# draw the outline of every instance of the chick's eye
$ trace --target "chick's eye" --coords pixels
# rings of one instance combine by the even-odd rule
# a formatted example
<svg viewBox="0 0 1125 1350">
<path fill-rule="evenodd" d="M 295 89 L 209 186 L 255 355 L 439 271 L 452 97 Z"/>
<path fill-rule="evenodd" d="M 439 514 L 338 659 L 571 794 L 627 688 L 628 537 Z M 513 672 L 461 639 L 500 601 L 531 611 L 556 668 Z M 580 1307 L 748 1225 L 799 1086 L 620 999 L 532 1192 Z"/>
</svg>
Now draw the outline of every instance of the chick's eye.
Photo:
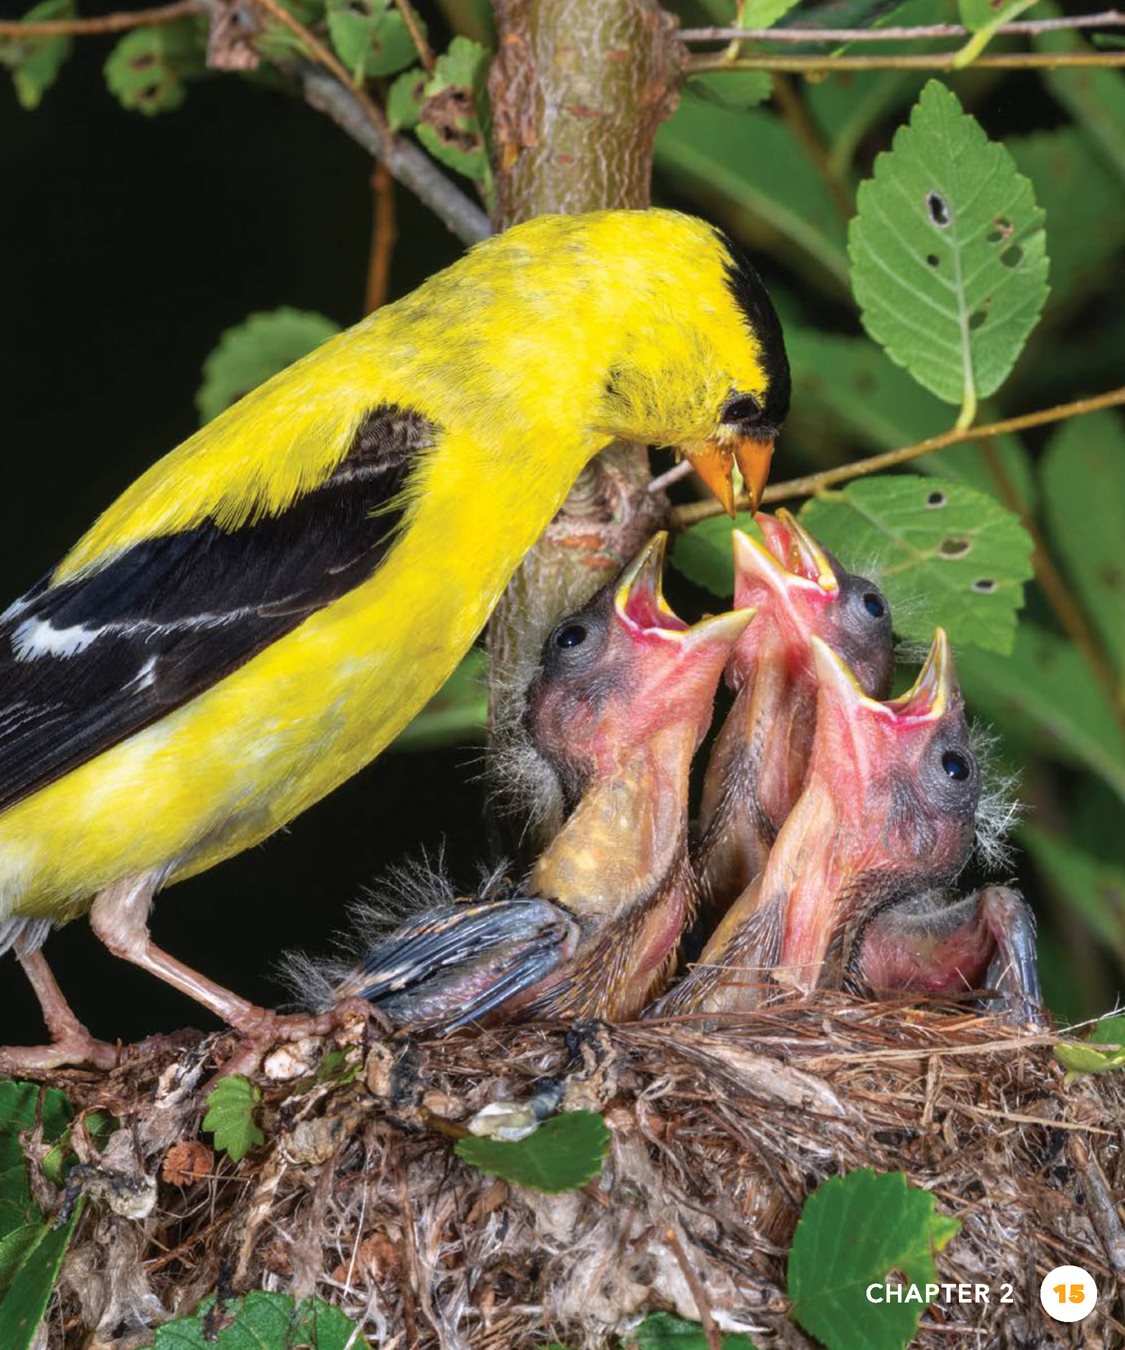
<svg viewBox="0 0 1125 1350">
<path fill-rule="evenodd" d="M 878 593 L 872 591 L 864 594 L 862 598 L 865 609 L 870 616 L 877 619 L 883 618 L 887 611 L 886 602 Z"/>
<path fill-rule="evenodd" d="M 585 642 L 588 634 L 585 626 L 578 623 L 571 623 L 563 626 L 556 632 L 554 640 L 555 646 L 561 649 L 571 649 L 579 646 Z"/>
<path fill-rule="evenodd" d="M 971 769 L 969 761 L 963 754 L 948 749 L 942 754 L 941 761 L 942 769 L 950 779 L 961 783 L 970 777 Z"/>
<path fill-rule="evenodd" d="M 736 395 L 730 399 L 724 407 L 722 415 L 723 424 L 741 424 L 754 423 L 761 418 L 763 411 L 761 402 L 755 397 L 751 395 Z"/>
</svg>

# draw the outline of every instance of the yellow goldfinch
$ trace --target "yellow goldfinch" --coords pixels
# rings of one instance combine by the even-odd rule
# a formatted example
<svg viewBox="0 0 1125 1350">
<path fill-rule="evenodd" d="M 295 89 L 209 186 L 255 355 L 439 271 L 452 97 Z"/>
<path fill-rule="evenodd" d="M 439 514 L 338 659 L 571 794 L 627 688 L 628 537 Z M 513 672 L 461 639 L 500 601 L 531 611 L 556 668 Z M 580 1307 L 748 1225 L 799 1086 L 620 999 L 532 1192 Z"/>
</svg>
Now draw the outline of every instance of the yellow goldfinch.
<svg viewBox="0 0 1125 1350">
<path fill-rule="evenodd" d="M 13 945 L 38 991 L 54 1044 L 8 1054 L 17 1067 L 108 1057 L 70 1013 L 37 949 L 50 928 L 89 910 L 93 929 L 110 949 L 178 987 L 246 1034 L 268 1027 L 270 1016 L 190 970 L 151 943 L 146 918 L 155 892 L 258 843 L 370 762 L 436 691 L 482 626 L 511 576 L 589 459 L 614 438 L 678 447 L 728 508 L 733 461 L 757 495 L 789 397 L 789 373 L 777 318 L 759 279 L 716 230 L 687 216 L 658 210 L 539 218 L 475 247 L 464 259 L 268 381 L 156 464 L 114 503 L 55 569 L 0 616 L 0 950 Z"/>
</svg>

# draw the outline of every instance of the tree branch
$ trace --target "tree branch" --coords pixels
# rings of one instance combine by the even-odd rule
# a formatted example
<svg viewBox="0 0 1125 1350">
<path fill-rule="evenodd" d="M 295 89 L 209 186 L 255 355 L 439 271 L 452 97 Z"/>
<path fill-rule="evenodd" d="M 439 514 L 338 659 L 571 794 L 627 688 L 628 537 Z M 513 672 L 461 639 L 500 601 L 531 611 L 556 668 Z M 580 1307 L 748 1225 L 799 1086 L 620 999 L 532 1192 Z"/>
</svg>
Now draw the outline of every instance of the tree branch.
<svg viewBox="0 0 1125 1350">
<path fill-rule="evenodd" d="M 972 36 L 972 31 L 960 24 L 945 23 L 929 25 L 868 28 L 840 28 L 789 26 L 784 28 L 756 29 L 712 26 L 680 30 L 679 37 L 686 44 L 712 42 L 778 42 L 785 43 L 902 41 L 965 38 Z M 1109 10 L 1102 13 L 1040 20 L 1014 21 L 999 27 L 992 36 L 1033 35 L 1050 31 L 1125 26 L 1125 12 Z"/>
<path fill-rule="evenodd" d="M 310 105 L 331 117 L 337 125 L 387 168 L 393 177 L 429 207 L 455 236 L 467 244 L 478 242 L 492 232 L 486 213 L 449 180 L 436 164 L 420 147 L 391 133 L 383 120 L 378 127 L 369 120 L 355 93 L 324 71 L 309 67 L 303 73 L 305 99 Z"/>
<path fill-rule="evenodd" d="M 961 50 L 935 53 L 869 56 L 834 55 L 806 56 L 787 56 L 771 54 L 757 54 L 730 59 L 721 54 L 708 54 L 691 58 L 685 65 L 685 75 L 731 71 L 761 70 L 803 74 L 831 74 L 843 71 L 929 70 L 943 72 L 985 68 L 1009 70 L 1067 68 L 1108 68 L 1125 66 L 1125 52 L 1023 53 L 984 54 L 963 67 Z"/>
<path fill-rule="evenodd" d="M 205 12 L 205 0 L 177 0 L 169 5 L 127 12 L 120 12 L 98 17 L 39 21 L 0 21 L 0 37 L 21 38 L 109 34 L 126 31 L 137 27 L 161 25 L 173 22 L 181 18 Z"/>
<path fill-rule="evenodd" d="M 800 496 L 809 496 L 840 483 L 902 464 L 948 446 L 1020 431 L 1108 408 L 1125 405 L 1125 385 L 1105 393 L 987 424 L 949 431 L 911 445 L 810 475 L 781 482 L 766 489 L 762 502 L 781 501 Z M 716 501 L 703 501 L 680 506 L 672 512 L 676 527 L 682 529 L 701 520 L 720 514 L 722 509 Z M 740 510 L 748 509 L 750 503 L 743 497 L 736 503 Z"/>
</svg>

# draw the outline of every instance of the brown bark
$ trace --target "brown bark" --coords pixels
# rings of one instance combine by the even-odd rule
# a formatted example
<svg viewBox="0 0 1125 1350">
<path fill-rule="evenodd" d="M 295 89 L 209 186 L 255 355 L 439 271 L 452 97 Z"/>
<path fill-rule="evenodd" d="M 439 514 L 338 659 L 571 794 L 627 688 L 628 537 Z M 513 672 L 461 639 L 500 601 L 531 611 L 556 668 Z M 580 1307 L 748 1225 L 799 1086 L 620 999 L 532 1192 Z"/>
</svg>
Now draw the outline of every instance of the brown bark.
<svg viewBox="0 0 1125 1350">
<path fill-rule="evenodd" d="M 496 0 L 499 50 L 489 76 L 497 189 L 496 225 L 499 229 L 543 212 L 578 212 L 608 207 L 635 208 L 649 205 L 653 145 L 658 124 L 674 109 L 682 55 L 673 20 L 654 0 Z M 561 616 L 581 607 L 663 521 L 668 507 L 664 496 L 646 491 L 650 475 L 646 447 L 615 444 L 585 469 L 567 502 L 520 569 L 496 611 L 490 630 L 490 701 L 493 736 L 510 746 L 522 716 L 524 691 L 546 634 Z M 560 822 L 550 815 L 536 825 L 537 843 L 550 836 Z"/>
</svg>

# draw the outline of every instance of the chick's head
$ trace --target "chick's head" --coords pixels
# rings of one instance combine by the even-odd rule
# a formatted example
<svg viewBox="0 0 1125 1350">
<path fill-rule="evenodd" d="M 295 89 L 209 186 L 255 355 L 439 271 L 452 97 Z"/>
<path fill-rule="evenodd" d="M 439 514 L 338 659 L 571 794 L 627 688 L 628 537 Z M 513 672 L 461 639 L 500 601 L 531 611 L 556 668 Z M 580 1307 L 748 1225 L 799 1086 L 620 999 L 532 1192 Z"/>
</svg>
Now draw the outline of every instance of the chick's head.
<svg viewBox="0 0 1125 1350">
<path fill-rule="evenodd" d="M 687 740 L 689 753 L 697 747 L 709 727 L 715 690 L 733 644 L 753 616 L 752 610 L 730 612 L 689 625 L 673 612 L 662 595 L 661 574 L 667 535 L 657 534 L 615 582 L 600 590 L 585 608 L 558 623 L 544 645 L 540 667 L 528 691 L 527 726 L 535 746 L 557 772 L 572 806 L 594 780 L 613 777 L 636 749 L 662 735 Z"/>
</svg>

